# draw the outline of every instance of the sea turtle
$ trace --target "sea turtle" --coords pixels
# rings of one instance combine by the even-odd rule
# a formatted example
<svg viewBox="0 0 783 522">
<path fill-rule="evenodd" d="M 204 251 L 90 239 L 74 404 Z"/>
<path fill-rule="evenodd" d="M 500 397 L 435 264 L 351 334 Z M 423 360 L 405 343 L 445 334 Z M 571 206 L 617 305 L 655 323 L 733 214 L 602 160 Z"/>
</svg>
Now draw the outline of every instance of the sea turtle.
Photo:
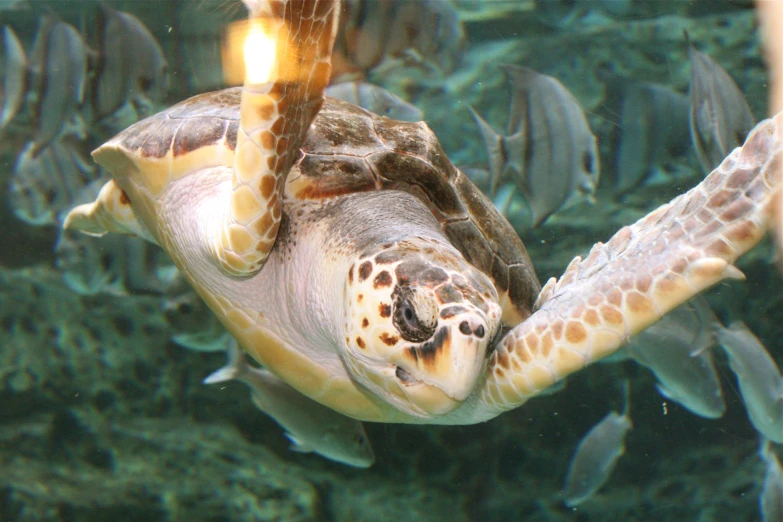
<svg viewBox="0 0 783 522">
<path fill-rule="evenodd" d="M 484 421 L 516 407 L 570 373 L 616 350 L 629 338 L 689 298 L 726 277 L 742 277 L 731 263 L 759 241 L 767 229 L 767 205 L 778 182 L 769 169 L 783 160 L 783 114 L 758 126 L 745 143 L 695 188 L 594 247 L 585 259 L 575 258 L 559 280 L 551 279 L 541 290 L 523 245 L 507 222 L 461 172 L 450 163 L 425 123 L 392 122 L 344 102 L 322 98 L 337 7 L 333 1 L 255 0 L 255 9 L 265 9 L 267 29 L 279 35 L 273 82 L 246 80 L 244 87 L 197 96 L 128 128 L 92 154 L 113 176 L 95 202 L 72 210 L 64 225 L 95 234 L 121 232 L 137 234 L 159 244 L 246 351 L 272 372 L 307 396 L 356 419 L 386 422 L 462 424 Z"/>
</svg>

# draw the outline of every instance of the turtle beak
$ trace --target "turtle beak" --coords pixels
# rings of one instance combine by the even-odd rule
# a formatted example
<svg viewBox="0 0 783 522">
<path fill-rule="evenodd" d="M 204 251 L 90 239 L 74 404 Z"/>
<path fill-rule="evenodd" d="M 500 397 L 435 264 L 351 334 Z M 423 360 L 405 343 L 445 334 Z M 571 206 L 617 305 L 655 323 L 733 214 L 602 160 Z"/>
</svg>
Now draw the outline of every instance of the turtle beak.
<svg viewBox="0 0 783 522">
<path fill-rule="evenodd" d="M 454 318 L 454 321 L 441 327 L 430 340 L 419 345 L 410 347 L 405 353 L 406 361 L 398 366 L 397 375 L 409 397 L 416 403 L 422 402 L 430 404 L 436 395 L 442 395 L 459 404 L 470 396 L 484 367 L 490 337 L 486 323 L 473 314 Z M 421 384 L 425 385 L 430 391 L 418 390 Z"/>
</svg>

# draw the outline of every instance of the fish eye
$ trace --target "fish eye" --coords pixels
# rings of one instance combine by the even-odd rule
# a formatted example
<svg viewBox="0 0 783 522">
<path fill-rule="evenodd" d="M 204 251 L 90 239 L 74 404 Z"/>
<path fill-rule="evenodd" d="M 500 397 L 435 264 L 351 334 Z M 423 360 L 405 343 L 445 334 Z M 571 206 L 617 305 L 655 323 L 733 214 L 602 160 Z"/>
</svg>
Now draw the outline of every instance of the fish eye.
<svg viewBox="0 0 783 522">
<path fill-rule="evenodd" d="M 430 321 L 422 320 L 417 313 L 415 305 L 415 297 L 414 292 L 407 288 L 403 288 L 397 292 L 397 297 L 394 303 L 393 319 L 393 323 L 404 339 L 410 342 L 422 342 L 432 337 L 436 329 L 436 321 Z"/>
</svg>

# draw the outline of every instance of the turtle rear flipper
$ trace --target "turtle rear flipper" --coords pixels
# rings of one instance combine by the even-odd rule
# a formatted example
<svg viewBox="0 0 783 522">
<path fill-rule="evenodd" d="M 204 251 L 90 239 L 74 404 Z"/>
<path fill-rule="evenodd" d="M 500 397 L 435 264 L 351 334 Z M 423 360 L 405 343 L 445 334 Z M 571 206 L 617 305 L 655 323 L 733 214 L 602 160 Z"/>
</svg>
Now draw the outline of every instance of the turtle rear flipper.
<svg viewBox="0 0 783 522">
<path fill-rule="evenodd" d="M 153 243 L 157 243 L 143 224 L 137 219 L 126 193 L 113 180 L 109 180 L 102 188 L 94 202 L 80 205 L 71 210 L 64 221 L 63 228 L 77 230 L 85 234 L 99 237 L 111 232 L 138 236 Z"/>
<path fill-rule="evenodd" d="M 699 185 L 614 235 L 607 244 L 597 243 L 586 259 L 574 258 L 559 281 L 551 280 L 542 292 L 541 306 L 529 319 L 512 329 L 501 341 L 491 356 L 486 382 L 478 397 L 478 412 L 489 417 L 518 406 L 558 380 L 615 351 L 631 337 L 698 293 L 726 278 L 743 278 L 742 274 L 732 263 L 761 240 L 768 228 L 770 202 L 780 185 L 778 173 L 783 161 L 783 113 L 756 126 L 742 147 L 736 149 Z"/>
</svg>

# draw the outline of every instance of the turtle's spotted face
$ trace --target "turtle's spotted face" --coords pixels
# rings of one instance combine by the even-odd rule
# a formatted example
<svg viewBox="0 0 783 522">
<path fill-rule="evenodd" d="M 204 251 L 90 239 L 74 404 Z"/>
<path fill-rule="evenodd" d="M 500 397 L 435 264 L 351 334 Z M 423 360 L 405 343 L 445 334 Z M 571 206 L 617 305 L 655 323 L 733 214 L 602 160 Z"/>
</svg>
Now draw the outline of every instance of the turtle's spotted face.
<svg viewBox="0 0 783 522">
<path fill-rule="evenodd" d="M 387 245 L 378 253 L 357 259 L 349 270 L 347 286 L 349 306 L 346 324 L 344 360 L 353 377 L 376 394 L 404 412 L 419 416 L 443 415 L 458 407 L 472 392 L 485 366 L 488 346 L 500 327 L 501 312 L 496 291 L 487 277 L 469 264 L 450 246 L 428 240 L 420 240 Z"/>
</svg>

